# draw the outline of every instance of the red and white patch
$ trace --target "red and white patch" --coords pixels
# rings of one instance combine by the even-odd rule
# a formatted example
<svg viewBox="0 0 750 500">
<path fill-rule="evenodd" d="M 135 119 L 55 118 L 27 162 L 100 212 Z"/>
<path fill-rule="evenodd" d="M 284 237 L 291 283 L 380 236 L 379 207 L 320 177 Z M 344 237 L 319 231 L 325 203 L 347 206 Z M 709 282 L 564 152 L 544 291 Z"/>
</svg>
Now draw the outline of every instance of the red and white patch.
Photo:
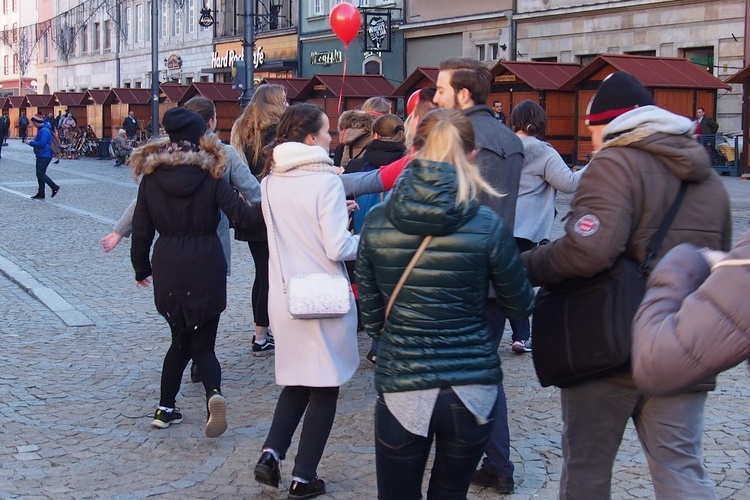
<svg viewBox="0 0 750 500">
<path fill-rule="evenodd" d="M 574 227 L 574 231 L 582 236 L 586 237 L 595 234 L 598 230 L 600 226 L 600 221 L 595 215 L 589 214 L 583 216 L 575 223 Z"/>
</svg>

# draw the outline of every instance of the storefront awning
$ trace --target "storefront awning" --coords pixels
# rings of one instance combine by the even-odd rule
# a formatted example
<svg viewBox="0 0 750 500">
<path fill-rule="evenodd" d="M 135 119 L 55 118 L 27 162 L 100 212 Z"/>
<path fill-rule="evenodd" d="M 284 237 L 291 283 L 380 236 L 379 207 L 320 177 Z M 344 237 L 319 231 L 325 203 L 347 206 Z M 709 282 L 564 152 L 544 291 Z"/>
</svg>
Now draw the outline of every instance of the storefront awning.
<svg viewBox="0 0 750 500">
<path fill-rule="evenodd" d="M 53 95 L 57 105 L 64 106 L 80 106 L 84 104 L 85 92 L 57 92 L 53 94 Z"/>
</svg>

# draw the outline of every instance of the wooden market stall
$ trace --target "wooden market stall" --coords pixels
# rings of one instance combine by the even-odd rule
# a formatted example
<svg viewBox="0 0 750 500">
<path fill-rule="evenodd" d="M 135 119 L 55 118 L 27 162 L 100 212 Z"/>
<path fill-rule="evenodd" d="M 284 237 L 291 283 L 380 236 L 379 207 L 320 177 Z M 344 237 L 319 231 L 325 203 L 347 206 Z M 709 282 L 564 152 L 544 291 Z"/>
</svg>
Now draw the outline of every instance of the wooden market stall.
<svg viewBox="0 0 750 500">
<path fill-rule="evenodd" d="M 151 105 L 152 95 L 150 89 L 140 88 L 117 88 L 112 90 L 114 99 L 111 105 L 111 137 L 115 137 L 131 111 L 134 112 L 134 116 L 138 124 L 138 131 L 135 138 L 139 142 L 146 125 L 151 119 Z"/>
<path fill-rule="evenodd" d="M 28 103 L 26 110 L 29 119 L 39 112 L 45 116 L 49 113 L 54 111 L 54 99 L 52 94 L 27 94 L 25 97 Z"/>
<path fill-rule="evenodd" d="M 286 88 L 287 100 L 290 104 L 292 104 L 299 101 L 298 97 L 301 91 L 310 80 L 309 78 L 265 78 L 260 83 L 260 85 L 267 84 L 275 84 L 284 86 Z"/>
<path fill-rule="evenodd" d="M 19 137 L 19 122 L 22 110 L 25 114 L 28 103 L 26 96 L 9 96 L 3 106 L 3 112 L 7 111 L 11 124 L 9 132 L 9 137 Z M 27 128 L 27 136 L 34 134 L 30 120 L 30 116 L 26 114 L 27 119 L 29 119 L 29 125 Z"/>
<path fill-rule="evenodd" d="M 215 104 L 217 115 L 217 120 L 216 133 L 223 142 L 229 143 L 232 125 L 241 112 L 241 107 L 240 98 L 242 94 L 242 90 L 232 88 L 232 83 L 195 82 L 188 89 L 179 102 L 182 105 L 194 96 L 199 95 L 212 100 Z"/>
<path fill-rule="evenodd" d="M 88 116 L 85 96 L 85 92 L 58 92 L 53 93 L 54 105 L 54 114 L 56 117 L 59 111 L 64 114 L 68 112 L 72 113 L 79 127 L 88 125 Z"/>
<path fill-rule="evenodd" d="M 573 153 L 575 129 L 575 90 L 561 90 L 559 88 L 582 69 L 578 64 L 572 63 L 539 62 L 533 61 L 499 61 L 491 70 L 493 80 L 487 104 L 491 106 L 496 99 L 502 103 L 509 127 L 512 109 L 519 103 L 527 99 L 534 101 L 547 111 L 548 121 L 546 139 L 560 154 L 568 164 L 573 164 Z"/>
<path fill-rule="evenodd" d="M 417 67 L 399 86 L 395 88 L 392 94 L 393 97 L 401 98 L 405 101 L 399 103 L 399 109 L 406 110 L 406 102 L 413 93 L 417 90 L 428 87 L 435 87 L 439 71 L 439 69 L 432 67 Z"/>
<path fill-rule="evenodd" d="M 393 97 L 394 86 L 382 75 L 346 75 L 344 79 L 341 75 L 314 75 L 300 92 L 296 99 L 314 103 L 323 108 L 329 118 L 331 135 L 333 139 L 331 146 L 331 150 L 335 149 L 338 144 L 338 119 L 342 111 L 359 108 L 369 97 L 385 97 L 393 101 L 397 100 Z M 339 111 L 339 102 L 341 102 L 341 108 Z"/>
<path fill-rule="evenodd" d="M 663 58 L 659 57 L 611 54 L 605 54 L 599 56 L 582 69 L 560 88 L 566 90 L 575 90 L 577 98 L 574 155 L 575 164 L 584 164 L 588 159 L 584 156 L 592 152 L 591 138 L 585 123 L 586 110 L 601 81 L 614 71 L 622 71 L 630 74 L 640 80 L 651 93 L 657 106 L 692 119 L 696 108 L 701 107 L 705 109 L 707 115 L 715 117 L 717 90 L 732 90 L 730 86 L 699 66 L 684 58 Z"/>
<path fill-rule="evenodd" d="M 750 64 L 743 68 L 738 72 L 726 80 L 726 83 L 735 84 L 743 84 L 742 102 L 744 107 L 742 111 L 742 128 L 741 143 L 738 139 L 738 143 L 739 155 L 735 150 L 735 155 L 739 158 L 739 162 L 741 173 L 747 173 L 750 169 L 750 157 L 743 145 L 748 143 L 750 120 Z"/>
<path fill-rule="evenodd" d="M 95 135 L 99 138 L 111 138 L 112 124 L 111 104 L 115 101 L 115 97 L 111 90 L 87 90 L 81 103 L 86 105 L 87 124 L 91 127 Z"/>
</svg>

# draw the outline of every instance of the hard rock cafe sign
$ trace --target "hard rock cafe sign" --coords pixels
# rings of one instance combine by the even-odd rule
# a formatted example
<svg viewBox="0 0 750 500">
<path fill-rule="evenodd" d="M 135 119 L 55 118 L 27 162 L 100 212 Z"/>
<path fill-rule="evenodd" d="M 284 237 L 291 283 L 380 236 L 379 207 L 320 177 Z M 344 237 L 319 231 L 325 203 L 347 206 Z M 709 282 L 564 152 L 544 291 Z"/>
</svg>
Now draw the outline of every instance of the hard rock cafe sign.
<svg viewBox="0 0 750 500">
<path fill-rule="evenodd" d="M 244 53 L 239 53 L 232 49 L 226 51 L 223 55 L 218 52 L 213 52 L 211 68 L 229 68 L 233 67 L 236 61 L 244 61 Z M 261 45 L 253 51 L 253 66 L 257 69 L 265 62 L 265 55 L 263 51 L 263 47 Z"/>
</svg>

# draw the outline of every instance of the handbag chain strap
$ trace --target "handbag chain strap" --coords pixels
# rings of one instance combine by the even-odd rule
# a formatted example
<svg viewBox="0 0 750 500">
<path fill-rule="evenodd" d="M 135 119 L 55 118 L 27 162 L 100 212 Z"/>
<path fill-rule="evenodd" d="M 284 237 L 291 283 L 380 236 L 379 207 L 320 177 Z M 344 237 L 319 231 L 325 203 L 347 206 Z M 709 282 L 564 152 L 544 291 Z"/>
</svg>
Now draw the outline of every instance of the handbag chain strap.
<svg viewBox="0 0 750 500">
<path fill-rule="evenodd" d="M 646 247 L 646 256 L 644 261 L 639 267 L 644 275 L 647 271 L 661 246 L 664 239 L 667 233 L 670 228 L 684 197 L 687 186 L 687 183 L 683 181 L 675 199 L 664 218 L 660 226 L 654 234 Z"/>
<path fill-rule="evenodd" d="M 276 237 L 273 221 L 272 213 L 268 196 L 268 183 L 270 180 L 270 172 L 262 184 L 263 188 L 263 192 L 262 201 L 265 202 L 269 217 L 269 223 L 267 226 L 271 233 L 273 238 L 279 264 L 279 268 L 281 276 L 284 295 L 287 295 L 287 285 L 285 280 L 280 257 L 278 241 Z"/>
<path fill-rule="evenodd" d="M 409 263 L 403 272 L 392 293 L 387 304 L 382 329 L 384 329 L 388 317 L 398 295 L 411 272 L 414 268 L 426 249 L 433 237 L 434 236 L 429 235 L 425 236 Z"/>
</svg>

